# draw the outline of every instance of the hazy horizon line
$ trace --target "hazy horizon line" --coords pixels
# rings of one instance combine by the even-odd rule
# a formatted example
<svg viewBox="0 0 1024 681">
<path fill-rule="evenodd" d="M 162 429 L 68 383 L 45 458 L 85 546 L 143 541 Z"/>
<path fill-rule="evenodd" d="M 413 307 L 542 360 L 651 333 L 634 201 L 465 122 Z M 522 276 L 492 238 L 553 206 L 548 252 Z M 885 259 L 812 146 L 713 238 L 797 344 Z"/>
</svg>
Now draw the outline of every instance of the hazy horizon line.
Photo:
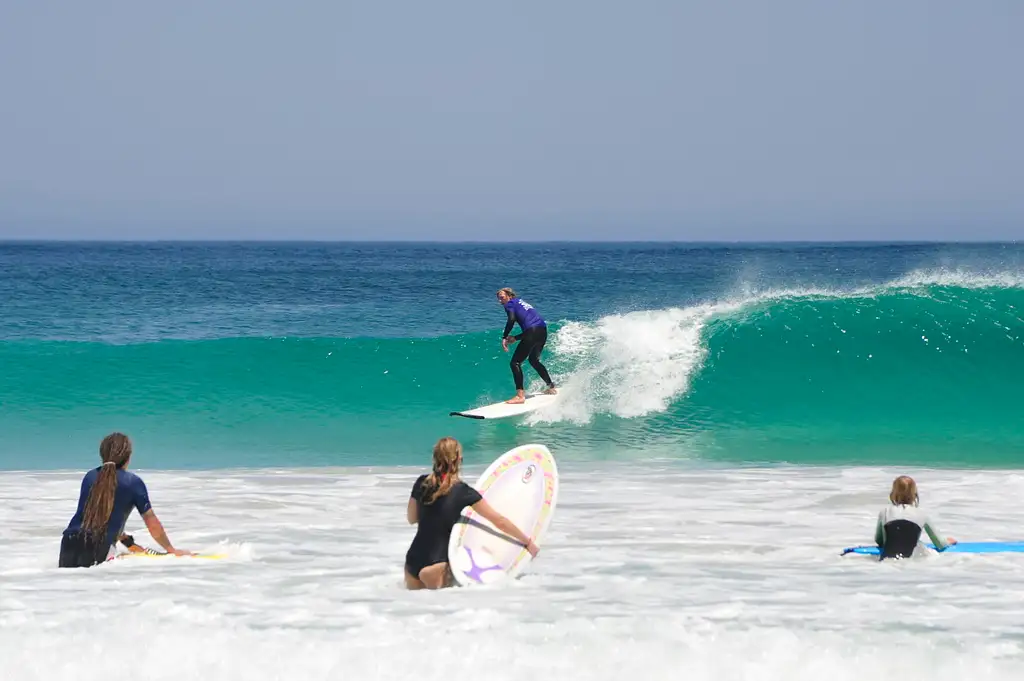
<svg viewBox="0 0 1024 681">
<path fill-rule="evenodd" d="M 1018 245 L 1019 239 L 904 239 L 883 240 L 875 239 L 681 239 L 523 239 L 501 240 L 457 239 L 336 239 L 270 238 L 229 239 L 225 238 L 152 239 L 140 238 L 42 238 L 0 238 L 0 245 L 41 244 L 376 244 L 399 245 L 405 244 L 426 245 L 438 244 L 453 245 L 459 244 L 482 245 L 521 244 L 657 244 L 684 245 L 858 245 L 936 245 L 940 244 L 1003 245 Z"/>
</svg>

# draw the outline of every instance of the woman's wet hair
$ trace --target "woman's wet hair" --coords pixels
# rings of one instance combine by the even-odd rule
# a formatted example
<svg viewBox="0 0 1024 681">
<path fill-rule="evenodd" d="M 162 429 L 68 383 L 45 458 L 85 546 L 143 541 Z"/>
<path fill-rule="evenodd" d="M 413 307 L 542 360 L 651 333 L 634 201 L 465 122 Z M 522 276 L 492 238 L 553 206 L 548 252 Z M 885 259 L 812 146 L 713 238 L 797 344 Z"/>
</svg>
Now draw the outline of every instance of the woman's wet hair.
<svg viewBox="0 0 1024 681">
<path fill-rule="evenodd" d="M 516 292 L 510 287 L 506 287 L 499 289 L 498 293 L 505 293 L 510 299 L 518 297 L 517 296 Z"/>
<path fill-rule="evenodd" d="M 113 507 L 117 486 L 117 470 L 125 465 L 132 453 L 132 445 L 130 439 L 124 434 L 116 432 L 104 437 L 99 448 L 101 459 L 103 463 L 97 480 L 92 487 L 85 507 L 82 526 L 83 531 L 88 534 L 101 535 L 106 533 L 108 523 Z"/>
<path fill-rule="evenodd" d="M 461 445 L 457 440 L 451 437 L 442 437 L 435 445 L 433 449 L 433 464 L 432 471 L 424 482 L 424 490 L 433 490 L 426 495 L 424 503 L 428 504 L 432 503 L 439 497 L 448 493 L 459 480 L 462 450 Z"/>
<path fill-rule="evenodd" d="M 910 476 L 899 476 L 893 482 L 891 491 L 889 497 L 891 503 L 898 505 L 918 505 L 919 499 L 916 483 Z"/>
</svg>

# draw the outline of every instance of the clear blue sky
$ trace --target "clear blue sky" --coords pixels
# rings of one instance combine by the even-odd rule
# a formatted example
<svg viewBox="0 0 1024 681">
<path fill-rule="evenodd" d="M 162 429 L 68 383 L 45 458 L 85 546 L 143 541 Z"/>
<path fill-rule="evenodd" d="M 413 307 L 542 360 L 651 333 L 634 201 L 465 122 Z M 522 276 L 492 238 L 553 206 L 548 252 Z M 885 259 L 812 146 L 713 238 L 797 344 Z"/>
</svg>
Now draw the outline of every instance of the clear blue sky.
<svg viewBox="0 0 1024 681">
<path fill-rule="evenodd" d="M 1004 239 L 1024 236 L 1024 3 L 1020 0 L 731 1 L 391 2 L 216 0 L 151 3 L 100 1 L 71 3 L 5 2 L 0 8 L 0 238 L 625 239 Z"/>
</svg>

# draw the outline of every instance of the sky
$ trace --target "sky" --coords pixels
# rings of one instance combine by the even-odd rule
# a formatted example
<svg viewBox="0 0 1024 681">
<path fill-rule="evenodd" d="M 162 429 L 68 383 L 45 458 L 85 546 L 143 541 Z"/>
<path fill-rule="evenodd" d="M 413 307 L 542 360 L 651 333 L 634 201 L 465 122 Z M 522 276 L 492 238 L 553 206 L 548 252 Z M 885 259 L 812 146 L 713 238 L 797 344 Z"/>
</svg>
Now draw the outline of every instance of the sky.
<svg viewBox="0 0 1024 681">
<path fill-rule="evenodd" d="M 85 3 L 6 2 L 0 5 L 0 239 L 89 239 L 744 240 L 1012 239 L 1024 236 L 1024 3 L 1019 0 L 804 0 L 481 2 L 388 2 L 224 0 L 151 3 L 93 1 Z"/>
</svg>

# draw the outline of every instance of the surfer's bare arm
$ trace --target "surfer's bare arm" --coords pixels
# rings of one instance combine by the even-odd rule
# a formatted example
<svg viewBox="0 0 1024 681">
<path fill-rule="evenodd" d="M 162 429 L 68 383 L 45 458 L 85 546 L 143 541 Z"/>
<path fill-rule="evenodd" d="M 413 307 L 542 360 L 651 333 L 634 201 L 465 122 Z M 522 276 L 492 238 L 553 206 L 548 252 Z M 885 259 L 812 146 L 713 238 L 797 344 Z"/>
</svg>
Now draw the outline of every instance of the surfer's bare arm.
<svg viewBox="0 0 1024 681">
<path fill-rule="evenodd" d="M 496 511 L 484 500 L 482 499 L 471 507 L 482 516 L 489 521 L 498 529 L 516 539 L 524 545 L 531 554 L 531 556 L 536 556 L 539 550 L 533 541 L 528 537 L 513 523 L 504 516 Z"/>
<path fill-rule="evenodd" d="M 408 502 L 407 511 L 407 519 L 410 524 L 416 524 L 418 521 L 418 504 L 415 498 L 410 498 Z"/>
<path fill-rule="evenodd" d="M 172 553 L 176 555 L 186 555 L 190 552 L 174 548 L 166 534 L 162 524 L 151 508 L 142 517 L 150 534 L 157 543 L 168 553 Z"/>
</svg>

